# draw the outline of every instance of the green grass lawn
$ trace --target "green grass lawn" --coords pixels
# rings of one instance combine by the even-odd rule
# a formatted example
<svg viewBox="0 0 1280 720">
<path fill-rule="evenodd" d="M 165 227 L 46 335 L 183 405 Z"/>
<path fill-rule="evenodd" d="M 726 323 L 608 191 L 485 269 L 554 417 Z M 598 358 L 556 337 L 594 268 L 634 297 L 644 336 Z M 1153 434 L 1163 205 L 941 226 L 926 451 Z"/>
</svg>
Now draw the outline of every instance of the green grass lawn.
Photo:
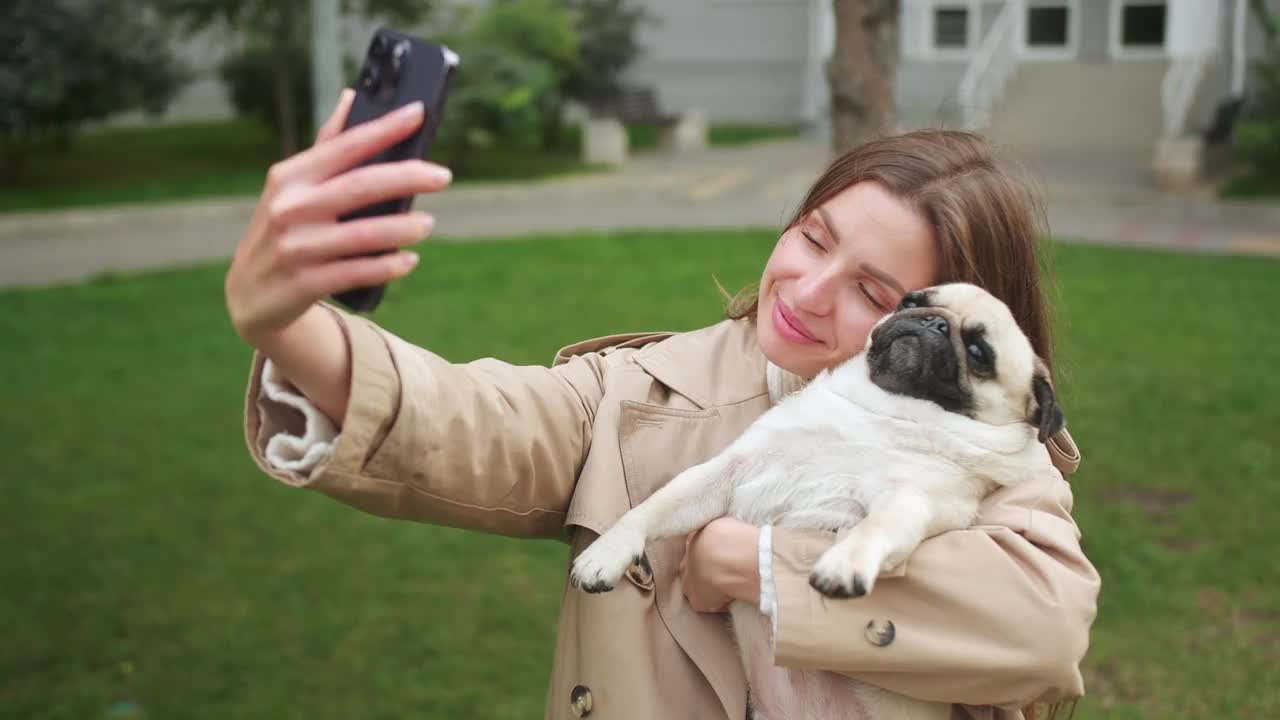
<svg viewBox="0 0 1280 720">
<path fill-rule="evenodd" d="M 42 150 L 31 157 L 29 169 L 18 186 L 0 186 L 0 213 L 79 206 L 179 200 L 214 196 L 258 194 L 267 169 L 277 154 L 276 143 L 263 125 L 249 120 L 132 128 L 118 128 L 87 132 L 78 137 L 68 153 Z M 500 146 L 475 150 L 464 168 L 454 168 L 457 183 L 532 180 L 600 170 L 580 162 L 577 128 L 568 128 L 554 149 Z M 791 127 L 730 124 L 710 127 L 707 140 L 714 145 L 735 145 L 794 136 L 799 132 Z M 660 136 L 654 127 L 629 127 L 632 149 L 644 152 L 657 146 Z M 432 158 L 447 158 L 445 148 L 438 148 Z"/>
<path fill-rule="evenodd" d="M 147 202 L 218 195 L 253 194 L 260 191 L 266 171 L 277 151 L 273 140 L 263 126 L 248 120 L 138 128 L 123 128 L 85 132 L 76 138 L 71 148 L 62 154 L 46 147 L 34 152 L 18 186 L 0 186 L 0 212 L 136 202 Z"/>
<path fill-rule="evenodd" d="M 222 300 L 223 264 L 100 280 L 78 286 L 3 292 L 0 353 L 7 411 L 0 416 L 5 494 L 0 519 L 0 716 L 19 718 L 531 718 L 542 712 L 566 550 L 554 542 L 526 542 L 373 518 L 314 493 L 285 488 L 257 472 L 242 442 L 241 413 L 249 356 L 228 325 Z M 1280 717 L 1280 581 L 1275 560 L 1280 502 L 1280 344 L 1266 310 L 1280 304 L 1277 264 L 1260 260 L 1155 254 L 1071 246 L 1058 251 L 1063 320 L 1062 384 L 1069 423 L 1086 456 L 1073 482 L 1086 549 L 1105 577 L 1088 669 L 1089 693 L 1076 718 Z M 377 318 L 385 327 L 458 361 L 491 354 L 518 362 L 545 363 L 559 346 L 585 337 L 626 330 L 693 328 L 715 321 L 721 306 L 712 275 L 732 289 L 755 278 L 774 238 L 766 231 L 572 236 L 536 242 L 427 245 L 419 272 L 394 287 Z"/>
</svg>

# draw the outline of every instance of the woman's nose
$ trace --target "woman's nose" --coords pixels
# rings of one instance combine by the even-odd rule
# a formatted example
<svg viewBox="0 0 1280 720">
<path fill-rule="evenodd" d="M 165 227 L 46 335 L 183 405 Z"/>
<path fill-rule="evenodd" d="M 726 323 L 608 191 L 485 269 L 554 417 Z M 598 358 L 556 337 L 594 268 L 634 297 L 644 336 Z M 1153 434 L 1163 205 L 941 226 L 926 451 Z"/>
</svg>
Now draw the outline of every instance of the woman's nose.
<svg viewBox="0 0 1280 720">
<path fill-rule="evenodd" d="M 797 284 L 795 300 L 796 309 L 818 316 L 824 316 L 830 314 L 834 306 L 836 282 L 837 278 L 834 273 L 815 271 L 802 276 Z"/>
</svg>

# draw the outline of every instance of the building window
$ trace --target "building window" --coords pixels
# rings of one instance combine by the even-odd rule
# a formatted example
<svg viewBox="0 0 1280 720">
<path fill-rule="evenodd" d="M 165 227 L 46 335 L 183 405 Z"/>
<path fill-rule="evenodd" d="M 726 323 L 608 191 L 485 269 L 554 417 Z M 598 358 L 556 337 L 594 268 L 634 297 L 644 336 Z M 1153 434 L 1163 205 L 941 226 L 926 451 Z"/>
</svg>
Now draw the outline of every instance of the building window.
<svg viewBox="0 0 1280 720">
<path fill-rule="evenodd" d="M 934 11 L 934 31 L 933 43 L 935 48 L 941 49 L 960 50 L 965 49 L 968 45 L 970 14 L 967 7 L 936 7 Z"/>
<path fill-rule="evenodd" d="M 904 58 L 946 62 L 960 62 L 970 58 L 974 49 L 979 45 L 979 18 L 980 0 L 901 0 L 900 29 L 900 49 Z"/>
<path fill-rule="evenodd" d="M 1120 43 L 1124 49 L 1157 50 L 1164 47 L 1167 21 L 1167 5 L 1163 2 L 1125 2 L 1120 12 Z"/>
<path fill-rule="evenodd" d="M 1047 49 L 1066 48 L 1069 43 L 1069 8 L 1065 6 L 1033 6 L 1026 9 L 1026 45 L 1033 49 Z"/>
<path fill-rule="evenodd" d="M 1076 57 L 1080 23 L 1079 0 L 1024 0 L 1019 18 L 1019 47 L 1023 58 L 1035 60 L 1071 60 Z"/>
</svg>

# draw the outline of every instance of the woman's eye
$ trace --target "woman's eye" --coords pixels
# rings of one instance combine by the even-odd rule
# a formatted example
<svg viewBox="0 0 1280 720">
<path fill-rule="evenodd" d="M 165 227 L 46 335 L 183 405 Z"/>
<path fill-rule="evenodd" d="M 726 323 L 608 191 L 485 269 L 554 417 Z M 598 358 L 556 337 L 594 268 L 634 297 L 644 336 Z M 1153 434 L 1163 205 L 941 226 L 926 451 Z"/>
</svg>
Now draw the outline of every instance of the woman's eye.
<svg viewBox="0 0 1280 720">
<path fill-rule="evenodd" d="M 802 230 L 802 234 L 811 245 L 820 250 L 825 248 L 814 238 L 814 236 L 807 231 Z"/>
<path fill-rule="evenodd" d="M 878 310 L 882 312 L 888 312 L 888 307 L 879 301 L 868 291 L 863 283 L 858 283 L 858 287 L 860 291 L 873 306 Z"/>
</svg>

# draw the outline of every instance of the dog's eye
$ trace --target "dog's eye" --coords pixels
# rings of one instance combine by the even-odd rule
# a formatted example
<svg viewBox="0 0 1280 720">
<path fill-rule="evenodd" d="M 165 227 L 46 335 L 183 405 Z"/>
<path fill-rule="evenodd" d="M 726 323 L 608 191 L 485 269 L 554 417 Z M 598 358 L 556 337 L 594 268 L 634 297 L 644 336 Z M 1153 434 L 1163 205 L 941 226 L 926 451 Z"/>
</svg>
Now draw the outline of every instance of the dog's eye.
<svg viewBox="0 0 1280 720">
<path fill-rule="evenodd" d="M 900 304 L 900 309 L 912 309 L 918 307 L 918 302 L 913 298 L 904 298 Z"/>
<path fill-rule="evenodd" d="M 987 360 L 987 354 L 984 348 L 980 345 L 976 343 L 970 343 L 967 347 L 968 354 L 973 361 L 978 364 L 986 364 Z"/>
</svg>

